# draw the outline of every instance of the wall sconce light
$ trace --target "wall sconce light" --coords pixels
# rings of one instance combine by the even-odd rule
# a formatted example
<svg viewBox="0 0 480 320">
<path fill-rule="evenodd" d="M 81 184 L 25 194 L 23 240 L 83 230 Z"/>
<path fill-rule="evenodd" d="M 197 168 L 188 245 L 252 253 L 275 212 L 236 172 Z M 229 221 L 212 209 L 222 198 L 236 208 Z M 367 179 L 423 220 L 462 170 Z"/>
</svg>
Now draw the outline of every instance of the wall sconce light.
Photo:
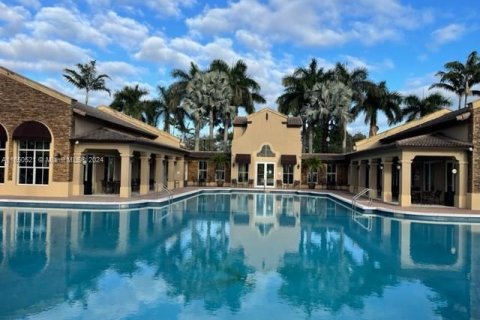
<svg viewBox="0 0 480 320">
<path fill-rule="evenodd" d="M 233 162 L 232 165 L 233 169 L 235 166 L 235 162 Z"/>
<path fill-rule="evenodd" d="M 78 145 L 79 143 L 78 139 L 76 142 L 75 140 L 75 144 Z"/>
<path fill-rule="evenodd" d="M 383 170 L 385 168 L 383 167 L 385 166 L 381 165 L 379 166 L 380 170 Z"/>
<path fill-rule="evenodd" d="M 398 171 L 399 170 L 401 169 L 401 165 L 399 164 L 398 163 L 396 167 Z"/>
<path fill-rule="evenodd" d="M 454 174 L 454 175 L 458 173 L 456 172 L 458 172 L 456 168 L 453 168 L 452 170 L 452 174 Z"/>
<path fill-rule="evenodd" d="M 300 169 L 300 164 L 297 164 L 297 169 Z"/>
<path fill-rule="evenodd" d="M 473 147 L 469 147 L 469 151 L 472 152 L 473 152 Z"/>
</svg>

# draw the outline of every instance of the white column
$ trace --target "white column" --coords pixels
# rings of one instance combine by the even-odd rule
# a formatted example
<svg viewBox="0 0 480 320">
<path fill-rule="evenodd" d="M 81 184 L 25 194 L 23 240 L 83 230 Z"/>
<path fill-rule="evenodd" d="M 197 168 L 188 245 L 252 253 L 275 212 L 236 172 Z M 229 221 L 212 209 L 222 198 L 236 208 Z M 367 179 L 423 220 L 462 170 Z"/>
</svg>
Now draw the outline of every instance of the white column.
<svg viewBox="0 0 480 320">
<path fill-rule="evenodd" d="M 122 153 L 120 154 L 121 160 L 121 168 L 120 177 L 121 175 L 120 184 L 120 197 L 127 198 L 131 196 L 131 176 L 132 172 L 131 159 L 132 154 L 129 152 L 126 153 Z"/>
<path fill-rule="evenodd" d="M 401 160 L 400 185 L 399 204 L 403 207 L 407 207 L 411 205 L 411 165 L 412 161 L 408 159 L 406 160 Z"/>
<path fill-rule="evenodd" d="M 377 198 L 377 168 L 378 164 L 377 161 L 371 159 L 369 162 L 370 167 L 369 168 L 369 184 L 368 188 L 372 189 L 371 190 L 371 194 L 369 195 L 373 198 Z"/>
<path fill-rule="evenodd" d="M 82 153 L 74 153 L 73 158 L 73 166 L 72 187 L 72 195 L 75 196 L 79 196 L 84 194 L 83 173 Z"/>
<path fill-rule="evenodd" d="M 150 169 L 149 158 L 150 160 L 150 153 L 142 153 L 140 157 L 140 195 L 147 194 L 149 191 Z"/>
<path fill-rule="evenodd" d="M 179 158 L 181 159 L 177 160 L 176 173 L 176 179 L 179 183 L 178 186 L 179 188 L 183 188 L 184 187 L 185 175 L 185 162 L 184 158 Z"/>
<path fill-rule="evenodd" d="M 167 186 L 170 190 L 174 189 L 175 185 L 175 179 L 176 171 L 175 162 L 175 158 L 171 156 L 169 156 L 168 163 L 168 169 Z"/>
<path fill-rule="evenodd" d="M 392 163 L 391 161 L 384 158 L 382 161 L 383 168 L 382 173 L 382 201 L 387 202 L 391 202 L 392 200 Z"/>
<path fill-rule="evenodd" d="M 456 175 L 455 196 L 454 203 L 455 207 L 462 208 L 466 208 L 466 197 L 468 178 L 468 162 L 462 161 L 458 161 L 458 167 Z"/>
<path fill-rule="evenodd" d="M 155 158 L 156 160 L 155 171 L 156 169 L 155 176 L 155 182 L 157 186 L 156 189 L 156 191 L 161 191 L 161 188 L 164 182 L 163 180 L 164 178 L 164 165 L 163 160 L 164 162 L 164 156 L 159 154 L 157 154 Z"/>
</svg>

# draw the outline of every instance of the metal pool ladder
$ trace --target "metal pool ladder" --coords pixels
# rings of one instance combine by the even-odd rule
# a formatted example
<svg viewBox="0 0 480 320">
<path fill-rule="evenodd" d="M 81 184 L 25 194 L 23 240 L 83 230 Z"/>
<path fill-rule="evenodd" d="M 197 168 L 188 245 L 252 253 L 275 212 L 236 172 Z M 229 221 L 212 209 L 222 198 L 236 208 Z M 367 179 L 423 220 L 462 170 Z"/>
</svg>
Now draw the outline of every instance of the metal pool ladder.
<svg viewBox="0 0 480 320">
<path fill-rule="evenodd" d="M 170 208 L 173 200 L 173 192 L 166 186 L 162 183 L 161 185 L 160 183 L 160 186 L 162 190 L 163 191 L 167 192 L 168 196 L 168 200 L 169 206 Z"/>
<path fill-rule="evenodd" d="M 371 204 L 372 200 L 371 192 L 372 190 L 368 188 L 365 188 L 353 196 L 352 201 L 352 210 L 354 209 L 356 205 L 359 198 L 366 195 L 368 192 L 368 196 L 369 204 Z"/>
</svg>

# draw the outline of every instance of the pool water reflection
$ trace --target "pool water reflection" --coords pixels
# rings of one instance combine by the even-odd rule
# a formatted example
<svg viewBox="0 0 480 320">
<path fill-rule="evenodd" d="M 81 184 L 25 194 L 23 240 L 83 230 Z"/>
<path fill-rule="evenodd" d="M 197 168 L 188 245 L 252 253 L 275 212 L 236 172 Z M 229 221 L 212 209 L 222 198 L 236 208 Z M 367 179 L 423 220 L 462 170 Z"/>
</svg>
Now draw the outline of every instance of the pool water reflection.
<svg viewBox="0 0 480 320">
<path fill-rule="evenodd" d="M 309 196 L 240 193 L 236 194 L 202 194 L 173 204 L 171 208 L 153 208 L 124 211 L 100 211 L 0 208 L 0 318 L 63 319 L 73 318 L 104 319 L 135 318 L 219 318 L 285 319 L 300 318 L 377 319 L 478 319 L 480 311 L 480 225 L 414 221 L 352 214 L 349 209 L 329 199 Z"/>
</svg>

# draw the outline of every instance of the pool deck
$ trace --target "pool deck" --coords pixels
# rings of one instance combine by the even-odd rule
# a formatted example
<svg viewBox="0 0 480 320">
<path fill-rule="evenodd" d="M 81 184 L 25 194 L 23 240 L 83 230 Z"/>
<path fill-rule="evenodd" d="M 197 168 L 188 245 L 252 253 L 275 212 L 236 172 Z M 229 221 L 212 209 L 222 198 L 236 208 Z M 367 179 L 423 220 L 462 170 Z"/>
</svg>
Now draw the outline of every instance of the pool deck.
<svg viewBox="0 0 480 320">
<path fill-rule="evenodd" d="M 119 196 L 105 195 L 99 195 L 77 196 L 65 198 L 57 197 L 44 197 L 4 196 L 0 196 L 0 207 L 2 202 L 56 203 L 70 204 L 117 204 L 121 205 L 128 204 L 136 204 L 144 202 L 157 201 L 164 201 L 168 199 L 168 192 L 153 192 L 145 195 L 134 194 L 129 198 L 120 198 Z M 441 206 L 414 205 L 409 207 L 403 208 L 393 203 L 387 203 L 377 200 L 373 200 L 370 204 L 368 200 L 361 200 L 357 202 L 357 206 L 365 210 L 380 210 L 389 212 L 425 216 L 455 216 L 480 217 L 480 210 L 472 210 Z M 267 192 L 288 192 L 328 194 L 350 205 L 353 195 L 347 191 L 338 190 L 284 189 L 278 189 L 267 189 Z M 195 193 L 202 190 L 222 191 L 223 190 L 229 192 L 233 190 L 249 192 L 252 191 L 260 192 L 264 189 L 243 188 L 195 187 L 186 187 L 184 188 L 172 190 L 173 198 Z"/>
</svg>

